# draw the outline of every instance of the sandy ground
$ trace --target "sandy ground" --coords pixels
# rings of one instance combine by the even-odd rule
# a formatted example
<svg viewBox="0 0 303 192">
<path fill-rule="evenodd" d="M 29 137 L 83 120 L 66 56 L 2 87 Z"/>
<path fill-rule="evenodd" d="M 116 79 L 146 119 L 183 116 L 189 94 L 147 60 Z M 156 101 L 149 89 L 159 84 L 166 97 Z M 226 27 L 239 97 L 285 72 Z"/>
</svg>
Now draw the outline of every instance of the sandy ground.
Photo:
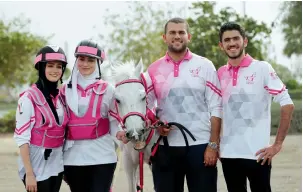
<svg viewBox="0 0 303 192">
<path fill-rule="evenodd" d="M 302 178 L 301 180 L 302 166 L 302 136 L 296 135 L 298 136 L 289 136 L 286 138 L 284 146 L 282 150 L 275 159 L 273 164 L 272 177 L 271 183 L 273 192 L 297 192 L 302 191 Z M 17 170 L 17 153 L 18 149 L 12 139 L 11 135 L 0 136 L 0 192 L 25 192 L 24 187 L 18 177 Z M 115 173 L 114 192 L 127 192 L 127 180 L 121 163 Z M 144 192 L 152 192 L 153 190 L 152 176 L 147 166 L 146 165 L 144 175 Z M 218 182 L 218 191 L 223 192 L 227 191 L 221 168 L 221 164 L 218 162 L 218 171 L 219 175 Z M 63 183 L 60 192 L 66 192 L 70 191 L 67 185 Z M 184 191 L 187 191 L 186 187 Z"/>
</svg>

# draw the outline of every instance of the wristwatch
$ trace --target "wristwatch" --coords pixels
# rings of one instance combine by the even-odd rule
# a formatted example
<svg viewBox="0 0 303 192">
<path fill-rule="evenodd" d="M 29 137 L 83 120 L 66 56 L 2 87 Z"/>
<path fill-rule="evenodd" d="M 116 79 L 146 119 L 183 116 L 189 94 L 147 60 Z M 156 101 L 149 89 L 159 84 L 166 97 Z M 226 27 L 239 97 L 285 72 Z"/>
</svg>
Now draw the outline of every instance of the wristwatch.
<svg viewBox="0 0 303 192">
<path fill-rule="evenodd" d="M 218 150 L 218 144 L 215 142 L 209 142 L 208 145 L 211 149 L 216 150 Z"/>
</svg>

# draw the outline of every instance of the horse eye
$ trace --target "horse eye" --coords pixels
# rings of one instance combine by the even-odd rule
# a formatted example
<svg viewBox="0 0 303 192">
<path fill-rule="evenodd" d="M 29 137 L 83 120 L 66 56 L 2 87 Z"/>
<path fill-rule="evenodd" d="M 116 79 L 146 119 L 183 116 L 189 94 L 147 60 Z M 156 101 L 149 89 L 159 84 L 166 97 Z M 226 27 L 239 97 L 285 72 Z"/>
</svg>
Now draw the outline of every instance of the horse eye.
<svg viewBox="0 0 303 192">
<path fill-rule="evenodd" d="M 116 101 L 119 105 L 120 104 L 120 100 L 118 99 L 116 99 Z"/>
<path fill-rule="evenodd" d="M 146 98 L 146 97 L 145 95 L 142 99 L 143 102 Z"/>
</svg>

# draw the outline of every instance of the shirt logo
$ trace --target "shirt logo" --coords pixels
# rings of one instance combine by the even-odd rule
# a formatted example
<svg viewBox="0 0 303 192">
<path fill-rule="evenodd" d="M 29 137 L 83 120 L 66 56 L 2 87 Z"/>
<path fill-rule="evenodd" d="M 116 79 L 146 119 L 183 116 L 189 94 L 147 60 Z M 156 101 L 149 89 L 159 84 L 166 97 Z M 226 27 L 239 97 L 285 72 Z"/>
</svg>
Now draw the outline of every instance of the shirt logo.
<svg viewBox="0 0 303 192">
<path fill-rule="evenodd" d="M 191 69 L 189 70 L 192 76 L 195 77 L 199 77 L 199 73 L 201 69 L 201 66 L 195 69 Z"/>
<path fill-rule="evenodd" d="M 279 79 L 278 78 L 278 76 L 276 72 L 270 72 L 270 76 L 272 79 L 273 80 Z"/>
<path fill-rule="evenodd" d="M 256 73 L 253 73 L 253 74 L 249 76 L 245 76 L 246 82 L 246 84 L 254 84 L 255 76 L 256 78 Z"/>
</svg>

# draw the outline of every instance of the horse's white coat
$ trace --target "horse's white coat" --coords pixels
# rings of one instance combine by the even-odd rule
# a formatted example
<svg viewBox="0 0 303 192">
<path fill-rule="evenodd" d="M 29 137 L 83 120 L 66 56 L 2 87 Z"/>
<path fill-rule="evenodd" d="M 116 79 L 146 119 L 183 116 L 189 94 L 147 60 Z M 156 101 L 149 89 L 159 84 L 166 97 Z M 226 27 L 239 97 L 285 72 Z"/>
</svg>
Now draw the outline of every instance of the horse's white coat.
<svg viewBox="0 0 303 192">
<path fill-rule="evenodd" d="M 119 107 L 118 105 L 120 118 L 121 117 L 130 112 L 138 112 L 146 115 L 146 94 L 144 88 L 141 84 L 137 83 L 127 83 L 117 87 L 115 95 L 116 99 L 120 102 Z M 143 64 L 141 59 L 137 65 L 132 61 L 124 63 L 103 63 L 101 66 L 102 79 L 106 81 L 115 86 L 115 84 L 128 79 L 140 79 L 140 74 L 143 73 Z M 114 139 L 117 144 L 117 147 L 120 146 L 122 154 L 122 160 L 125 172 L 127 176 L 129 189 L 128 188 L 128 192 L 137 192 L 136 187 L 139 182 L 139 152 L 134 149 L 134 143 L 135 142 L 131 141 L 126 144 L 121 143 L 115 137 Z M 125 125 L 128 133 L 129 133 L 133 136 L 136 136 L 140 135 L 140 140 L 145 140 L 149 132 L 142 134 L 145 128 L 143 120 L 137 116 L 130 116 L 126 121 Z M 151 152 L 151 148 L 155 140 L 154 136 L 144 150 L 144 158 L 145 162 L 148 162 Z"/>
</svg>

